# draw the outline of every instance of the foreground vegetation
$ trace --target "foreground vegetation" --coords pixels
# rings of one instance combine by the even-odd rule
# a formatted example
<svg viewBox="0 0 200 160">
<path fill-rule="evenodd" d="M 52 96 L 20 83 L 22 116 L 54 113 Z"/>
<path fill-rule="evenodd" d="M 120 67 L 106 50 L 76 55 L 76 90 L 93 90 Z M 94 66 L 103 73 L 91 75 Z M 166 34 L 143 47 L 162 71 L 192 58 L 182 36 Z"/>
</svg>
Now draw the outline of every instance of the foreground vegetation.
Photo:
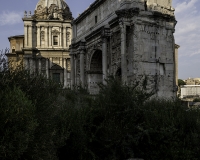
<svg viewBox="0 0 200 160">
<path fill-rule="evenodd" d="M 146 92 L 144 88 L 138 88 L 138 83 L 131 86 L 123 85 L 120 81 L 110 78 L 106 86 L 100 85 L 101 89 L 100 93 L 93 98 L 83 89 L 67 90 L 61 90 L 61 86 L 47 79 L 41 75 L 31 75 L 26 71 L 19 67 L 15 71 L 5 70 L 0 73 L 0 159 L 5 160 L 54 160 L 58 159 L 63 160 L 69 159 L 70 160 L 124 160 L 130 158 L 141 158 L 149 160 L 161 159 L 166 160 L 170 159 L 177 160 L 192 160 L 199 159 L 200 155 L 200 111 L 197 109 L 192 109 L 184 108 L 180 100 L 149 100 L 152 94 Z"/>
</svg>

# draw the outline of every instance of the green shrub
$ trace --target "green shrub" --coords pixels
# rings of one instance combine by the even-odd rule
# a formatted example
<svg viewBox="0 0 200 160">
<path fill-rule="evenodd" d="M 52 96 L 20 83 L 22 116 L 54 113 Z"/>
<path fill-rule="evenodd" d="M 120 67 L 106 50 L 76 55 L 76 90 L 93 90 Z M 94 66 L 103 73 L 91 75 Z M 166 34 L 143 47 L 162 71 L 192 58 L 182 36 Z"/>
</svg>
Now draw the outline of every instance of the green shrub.
<svg viewBox="0 0 200 160">
<path fill-rule="evenodd" d="M 35 107 L 27 97 L 20 89 L 16 87 L 10 88 L 11 87 L 7 87 L 3 89 L 5 90 L 0 90 L 0 133 L 1 137 L 0 142 L 0 159 L 5 160 L 15 159 L 19 159 L 22 154 L 27 150 L 29 143 L 33 143 L 34 136 L 34 132 L 38 124 L 37 123 L 35 116 Z"/>
<path fill-rule="evenodd" d="M 0 94 L 6 94 L 8 85 L 11 91 L 16 87 L 21 91 L 35 108 L 32 115 L 37 122 L 37 126 L 32 133 L 32 141 L 27 144 L 27 148 L 22 151 L 20 159 L 53 159 L 53 160 L 57 159 L 57 148 L 63 145 L 64 141 L 67 139 L 68 131 L 64 128 L 61 127 L 65 124 L 64 112 L 62 101 L 59 99 L 60 95 L 60 90 L 61 86 L 57 84 L 43 76 L 39 74 L 30 74 L 29 71 L 24 70 L 23 66 L 19 66 L 14 70 L 5 70 L 1 72 L 0 77 L 0 86 L 2 93 Z M 7 139 L 7 143 L 9 144 L 9 139 Z"/>
</svg>

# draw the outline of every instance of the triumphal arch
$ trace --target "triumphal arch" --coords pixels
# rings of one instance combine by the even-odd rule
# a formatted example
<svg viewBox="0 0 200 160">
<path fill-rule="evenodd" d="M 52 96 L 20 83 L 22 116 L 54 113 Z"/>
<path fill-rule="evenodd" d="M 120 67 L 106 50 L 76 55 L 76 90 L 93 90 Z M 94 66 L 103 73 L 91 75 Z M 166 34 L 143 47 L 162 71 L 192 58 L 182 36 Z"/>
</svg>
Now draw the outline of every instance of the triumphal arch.
<svg viewBox="0 0 200 160">
<path fill-rule="evenodd" d="M 178 47 L 175 46 L 174 36 L 176 21 L 174 14 L 174 10 L 172 7 L 172 0 L 96 0 L 93 4 L 73 21 L 73 36 L 70 53 L 71 59 L 71 85 L 81 85 L 88 88 L 89 91 L 92 95 L 98 93 L 98 83 L 106 83 L 105 80 L 110 75 L 119 76 L 124 83 L 130 83 L 133 81 L 142 79 L 142 77 L 146 76 L 148 80 L 148 88 L 153 89 L 158 97 L 174 97 L 176 94 L 176 87 L 177 69 L 176 71 L 177 56 L 176 51 Z"/>
</svg>

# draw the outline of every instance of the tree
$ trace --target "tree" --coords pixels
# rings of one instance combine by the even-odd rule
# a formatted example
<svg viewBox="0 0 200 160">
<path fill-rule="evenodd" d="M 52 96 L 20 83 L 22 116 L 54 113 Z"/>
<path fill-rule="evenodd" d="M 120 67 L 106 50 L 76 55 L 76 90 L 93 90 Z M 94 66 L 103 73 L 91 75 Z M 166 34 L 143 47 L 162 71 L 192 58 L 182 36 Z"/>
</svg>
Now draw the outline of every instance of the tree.
<svg viewBox="0 0 200 160">
<path fill-rule="evenodd" d="M 186 85 L 186 84 L 182 79 L 178 79 L 178 86 L 180 87 L 182 85 Z"/>
<path fill-rule="evenodd" d="M 20 132 L 22 137 L 22 138 L 26 138 L 26 147 L 22 146 L 22 149 L 17 153 L 19 153 L 14 159 L 21 155 L 20 158 L 21 160 L 28 159 L 53 159 L 53 160 L 57 159 L 57 148 L 61 147 L 68 136 L 68 132 L 67 128 L 63 127 L 63 124 L 66 124 L 64 116 L 66 115 L 65 110 L 62 105 L 61 95 L 60 91 L 62 86 L 48 79 L 42 75 L 36 73 L 31 75 L 29 71 L 23 69 L 23 65 L 19 65 L 14 69 L 5 69 L 1 71 L 0 77 L 0 81 L 1 95 L 5 95 L 2 98 L 4 102 L 12 100 L 12 106 L 10 103 L 11 113 L 18 109 L 14 109 L 16 106 L 14 99 L 20 100 L 19 103 L 30 102 L 30 105 L 34 107 L 30 117 L 33 117 L 37 124 L 32 132 L 31 137 L 31 141 L 28 141 L 26 137 L 26 133 Z M 21 130 L 19 126 L 23 126 L 22 128 L 24 132 L 30 128 L 26 123 L 30 122 L 28 121 L 21 120 L 21 118 L 26 117 L 27 113 L 25 111 L 26 107 L 30 107 L 26 104 L 21 106 L 24 108 L 22 114 L 16 114 L 16 119 L 20 119 L 18 120 L 16 125 L 18 126 L 15 131 L 9 133 L 9 137 L 15 137 L 16 133 Z M 10 145 L 12 139 L 7 138 L 1 145 L 7 144 Z M 5 105 L 2 103 L 0 107 L 2 107 L 6 110 L 9 109 L 9 105 Z M 4 115 L 6 120 L 11 114 L 5 114 L 2 110 L 2 115 Z M 21 139 L 19 138 L 14 141 L 20 144 Z M 11 125 L 7 127 L 13 130 Z M 1 126 L 2 132 L 4 127 L 5 126 Z M 8 91 L 9 96 L 5 97 L 7 94 Z M 12 151 L 14 149 L 11 144 Z M 9 90 L 7 86 L 11 87 Z M 20 98 L 21 95 L 24 99 Z M 3 150 L 5 148 L 0 148 Z M 18 94 L 14 93 L 17 92 Z"/>
<path fill-rule="evenodd" d="M 13 88 L 9 87 L 7 87 L 2 90 L 0 90 L 0 138 L 1 136 L 0 143 L 0 159 L 5 160 L 15 159 L 19 159 L 23 153 L 27 150 L 29 143 L 33 143 L 34 132 L 37 126 L 37 122 L 35 118 L 35 107 L 30 100 L 28 100 L 27 96 L 18 88 L 14 86 Z"/>
</svg>

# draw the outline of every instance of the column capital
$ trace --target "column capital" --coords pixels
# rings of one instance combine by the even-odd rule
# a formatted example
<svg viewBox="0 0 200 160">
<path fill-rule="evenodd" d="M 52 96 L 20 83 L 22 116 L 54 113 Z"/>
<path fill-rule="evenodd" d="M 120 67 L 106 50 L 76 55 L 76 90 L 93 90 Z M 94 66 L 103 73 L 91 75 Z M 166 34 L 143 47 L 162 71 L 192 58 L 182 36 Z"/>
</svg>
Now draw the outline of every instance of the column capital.
<svg viewBox="0 0 200 160">
<path fill-rule="evenodd" d="M 106 39 L 110 37 L 111 33 L 110 35 L 110 27 L 109 26 L 106 26 L 102 27 L 102 29 L 101 35 L 102 39 L 103 39 L 107 38 Z"/>
<path fill-rule="evenodd" d="M 126 32 L 126 26 L 127 26 L 123 20 L 119 20 L 119 26 L 121 30 L 121 34 L 125 34 Z"/>
<path fill-rule="evenodd" d="M 83 40 L 82 39 L 79 43 L 79 47 L 78 50 L 79 54 L 84 54 L 86 49 L 85 45 L 85 41 Z"/>
</svg>

